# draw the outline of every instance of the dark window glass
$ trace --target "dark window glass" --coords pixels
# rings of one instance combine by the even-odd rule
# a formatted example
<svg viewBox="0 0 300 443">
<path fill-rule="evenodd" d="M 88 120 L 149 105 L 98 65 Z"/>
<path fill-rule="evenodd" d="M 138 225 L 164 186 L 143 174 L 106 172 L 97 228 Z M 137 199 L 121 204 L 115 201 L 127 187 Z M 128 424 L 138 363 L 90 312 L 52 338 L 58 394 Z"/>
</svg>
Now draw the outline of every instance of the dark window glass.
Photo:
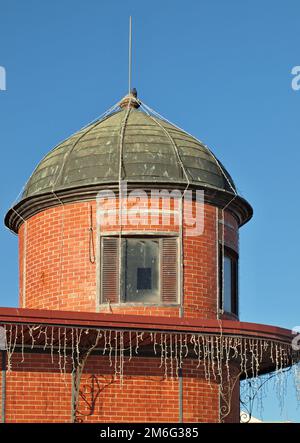
<svg viewBox="0 0 300 443">
<path fill-rule="evenodd" d="M 147 267 L 149 268 L 137 268 L 137 290 L 151 290 L 152 288 L 152 271 L 151 267 Z"/>
<path fill-rule="evenodd" d="M 226 256 L 224 258 L 224 297 L 223 295 L 224 310 L 227 312 L 232 312 L 232 289 L 233 291 L 232 284 L 233 284 L 232 277 L 232 260 L 230 257 Z"/>
<path fill-rule="evenodd" d="M 159 276 L 159 240 L 155 239 L 135 239 L 124 239 L 122 251 L 123 255 L 123 264 L 124 300 L 130 302 L 149 302 L 154 303 L 159 302 Z"/>
<path fill-rule="evenodd" d="M 238 315 L 238 257 L 235 252 L 228 248 L 223 251 L 222 246 L 220 249 L 220 308 L 224 311 L 229 313 L 233 313 Z"/>
</svg>

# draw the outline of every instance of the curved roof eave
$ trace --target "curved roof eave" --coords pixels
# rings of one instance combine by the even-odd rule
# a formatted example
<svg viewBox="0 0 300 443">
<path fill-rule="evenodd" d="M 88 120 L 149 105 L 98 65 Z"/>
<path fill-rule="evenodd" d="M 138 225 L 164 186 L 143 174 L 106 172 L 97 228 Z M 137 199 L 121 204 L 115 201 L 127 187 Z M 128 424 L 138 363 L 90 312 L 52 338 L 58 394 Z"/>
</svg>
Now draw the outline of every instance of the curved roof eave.
<svg viewBox="0 0 300 443">
<path fill-rule="evenodd" d="M 63 204 L 72 203 L 82 201 L 94 200 L 99 191 L 109 189 L 118 193 L 118 182 L 113 181 L 101 184 L 85 185 L 86 186 L 65 188 L 52 192 L 48 192 L 27 197 L 23 199 L 12 207 L 7 213 L 4 220 L 6 226 L 15 233 L 17 233 L 23 221 L 40 212 L 49 208 Z M 250 204 L 242 197 L 229 192 L 208 186 L 204 184 L 191 184 L 190 189 L 198 189 L 204 191 L 204 198 L 206 203 L 215 205 L 220 208 L 225 208 L 235 216 L 240 227 L 251 219 L 253 214 L 253 210 Z M 127 182 L 128 191 L 139 188 L 144 190 L 159 189 L 167 189 L 172 190 L 177 188 L 183 192 L 186 188 L 186 181 L 172 183 L 160 180 L 156 181 L 138 181 L 132 180 Z"/>
</svg>

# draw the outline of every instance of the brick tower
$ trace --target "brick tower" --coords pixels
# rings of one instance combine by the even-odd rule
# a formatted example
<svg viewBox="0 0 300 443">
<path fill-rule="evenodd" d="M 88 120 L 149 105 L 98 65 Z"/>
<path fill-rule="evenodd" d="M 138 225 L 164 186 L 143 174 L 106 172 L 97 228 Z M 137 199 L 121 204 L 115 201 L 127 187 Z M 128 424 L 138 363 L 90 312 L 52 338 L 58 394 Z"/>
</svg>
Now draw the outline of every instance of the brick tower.
<svg viewBox="0 0 300 443">
<path fill-rule="evenodd" d="M 238 231 L 252 216 L 251 205 L 237 193 L 231 177 L 207 146 L 161 117 L 137 99 L 136 94 L 129 94 L 106 115 L 73 135 L 53 149 L 37 166 L 25 187 L 21 200 L 8 211 L 4 223 L 19 236 L 20 308 L 0 308 L 2 375 L 0 389 L 2 422 L 239 422 L 239 380 L 289 366 L 296 357 L 291 347 L 291 331 L 274 327 L 240 322 L 238 306 Z"/>
</svg>

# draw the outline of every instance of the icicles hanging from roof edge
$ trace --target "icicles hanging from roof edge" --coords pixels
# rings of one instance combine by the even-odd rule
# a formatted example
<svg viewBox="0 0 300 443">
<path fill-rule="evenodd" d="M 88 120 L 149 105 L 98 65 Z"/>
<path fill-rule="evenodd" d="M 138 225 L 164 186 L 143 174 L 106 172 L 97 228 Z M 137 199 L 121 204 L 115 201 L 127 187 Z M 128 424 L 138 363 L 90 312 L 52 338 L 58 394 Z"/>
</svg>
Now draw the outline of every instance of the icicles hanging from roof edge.
<svg viewBox="0 0 300 443">
<path fill-rule="evenodd" d="M 277 379 L 277 389 L 282 393 L 284 381 L 279 379 L 285 368 L 293 363 L 293 370 L 296 390 L 300 402 L 300 367 L 296 363 L 300 357 L 300 353 L 295 353 L 289 344 L 257 338 L 230 336 L 213 334 L 166 332 L 157 332 L 112 330 L 43 325 L 23 325 L 9 324 L 4 326 L 6 333 L 7 365 L 8 372 L 13 369 L 12 357 L 15 352 L 21 353 L 21 363 L 26 360 L 26 351 L 37 349 L 50 354 L 52 363 L 57 365 L 60 373 L 74 372 L 84 356 L 91 348 L 101 356 L 106 356 L 113 371 L 115 380 L 119 379 L 122 385 L 124 377 L 124 366 L 132 361 L 134 357 L 143 356 L 143 350 L 147 349 L 148 355 L 158 359 L 158 365 L 162 370 L 165 379 L 176 380 L 179 376 L 179 369 L 183 368 L 185 359 L 196 360 L 196 369 L 201 370 L 201 375 L 209 384 L 216 383 L 222 385 L 229 384 L 232 376 L 230 367 L 234 363 L 239 369 L 239 376 L 246 379 L 257 378 L 260 374 L 262 364 L 267 360 L 274 366 Z M 95 344 L 95 334 L 101 337 L 100 343 Z"/>
</svg>

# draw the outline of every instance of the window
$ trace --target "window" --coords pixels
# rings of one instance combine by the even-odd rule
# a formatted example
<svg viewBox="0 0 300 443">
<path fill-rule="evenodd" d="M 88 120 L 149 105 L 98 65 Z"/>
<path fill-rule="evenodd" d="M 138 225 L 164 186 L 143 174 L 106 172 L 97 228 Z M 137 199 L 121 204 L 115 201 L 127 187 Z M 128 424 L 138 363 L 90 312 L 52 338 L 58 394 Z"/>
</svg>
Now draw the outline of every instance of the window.
<svg viewBox="0 0 300 443">
<path fill-rule="evenodd" d="M 112 303 L 133 303 L 156 304 L 178 304 L 178 241 L 176 237 L 165 237 L 161 238 L 153 237 L 128 237 L 120 239 L 112 236 L 110 237 L 102 237 L 101 244 L 101 299 L 103 304 L 109 301 Z"/>
<path fill-rule="evenodd" d="M 122 270 L 123 286 L 123 297 L 125 302 L 138 302 L 159 303 L 159 282 L 160 278 L 159 265 L 160 260 L 159 253 L 159 240 L 155 239 L 139 239 L 130 238 L 122 240 L 122 249 L 124 265 Z"/>
<path fill-rule="evenodd" d="M 238 257 L 236 253 L 232 250 L 226 247 L 225 246 L 223 258 L 223 251 L 221 246 L 220 251 L 220 309 L 226 312 L 231 313 L 238 315 Z"/>
</svg>

